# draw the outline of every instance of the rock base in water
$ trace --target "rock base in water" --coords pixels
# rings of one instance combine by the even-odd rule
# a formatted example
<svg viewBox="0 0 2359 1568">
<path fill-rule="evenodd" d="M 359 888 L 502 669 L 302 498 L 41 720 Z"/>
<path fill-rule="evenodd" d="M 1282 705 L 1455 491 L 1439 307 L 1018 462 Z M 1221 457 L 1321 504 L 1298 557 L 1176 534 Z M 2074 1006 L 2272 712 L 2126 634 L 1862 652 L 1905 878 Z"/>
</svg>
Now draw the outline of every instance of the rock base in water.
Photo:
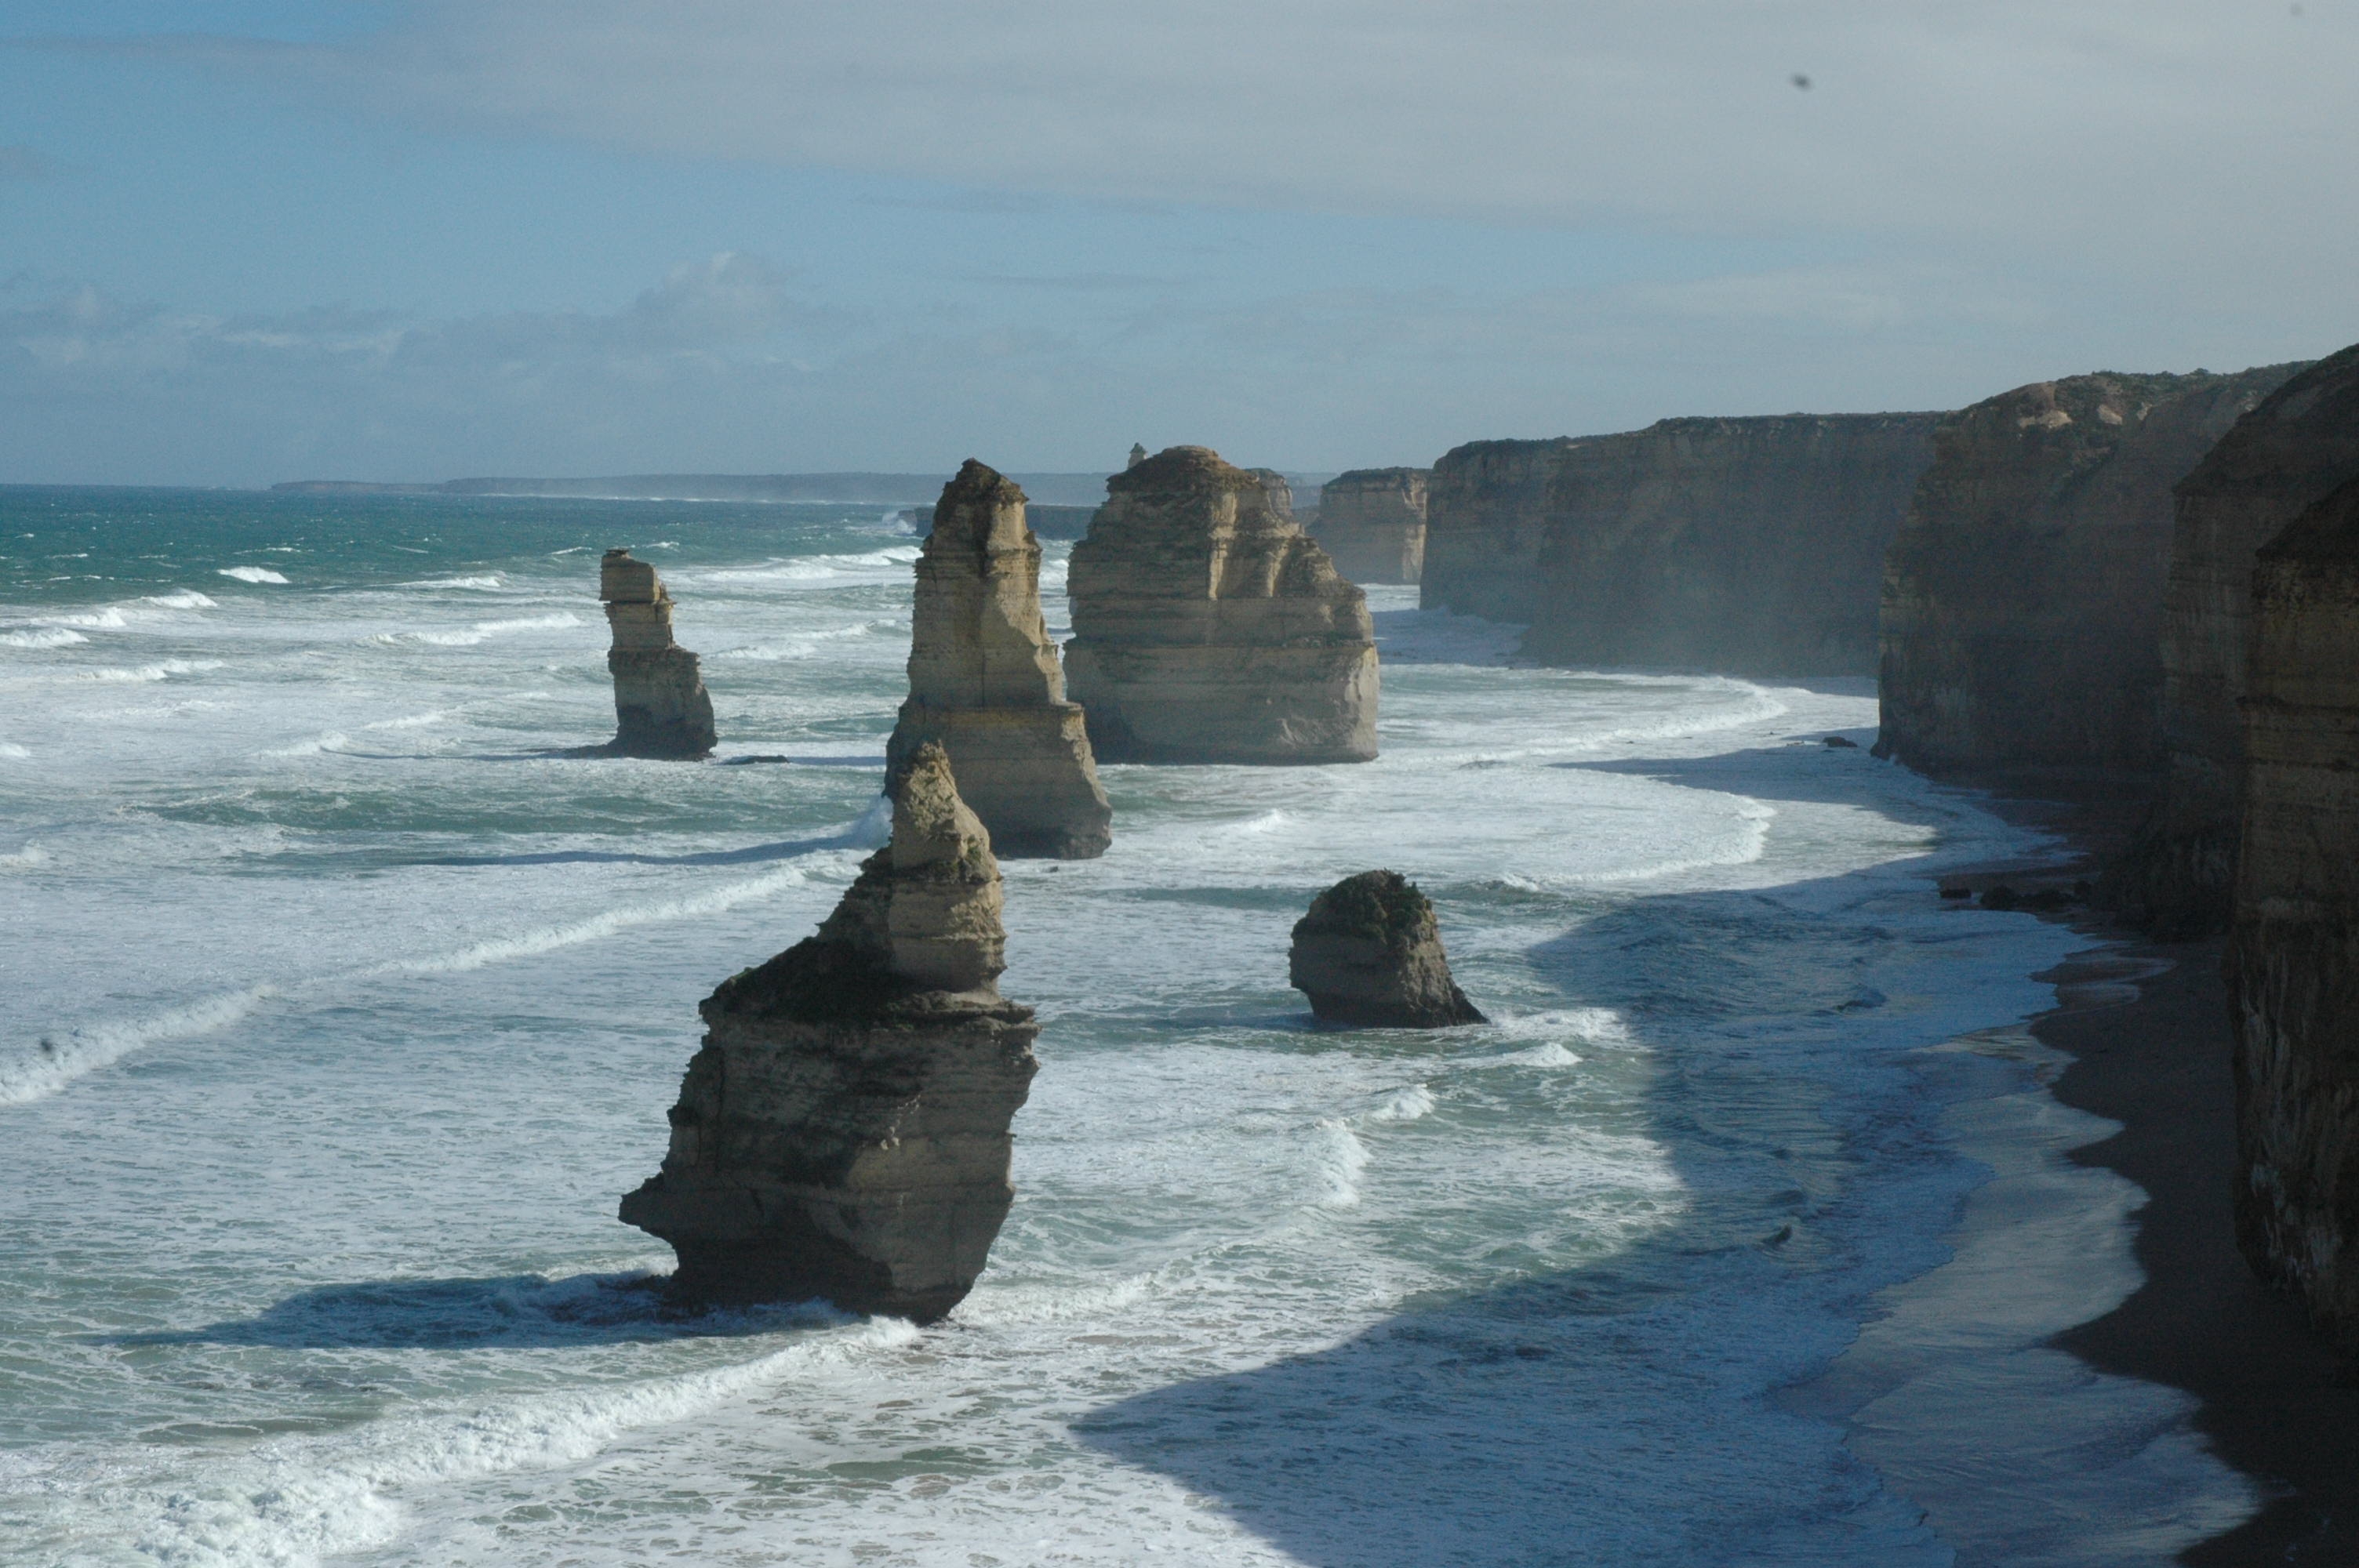
<svg viewBox="0 0 2359 1568">
<path fill-rule="evenodd" d="M 1082 708 L 1071 702 L 1027 708 L 936 708 L 912 700 L 904 705 L 887 751 L 888 772 L 897 773 L 920 746 L 938 742 L 951 755 L 960 779 L 976 778 L 974 810 L 989 827 L 995 854 L 1009 859 L 1091 859 L 1103 855 L 1111 844 L 1111 807 L 1097 777 Z"/>
<path fill-rule="evenodd" d="M 614 679 L 618 726 L 616 737 L 603 749 L 605 754 L 662 760 L 701 760 L 710 755 L 716 742 L 713 709 L 701 680 L 697 654 L 676 645 L 672 629 L 672 602 L 653 567 L 618 548 L 607 551 L 601 562 L 601 595 L 614 636 L 607 665 Z"/>
<path fill-rule="evenodd" d="M 1430 901 L 1396 871 L 1378 870 L 1357 874 L 1321 892 L 1292 931 L 1288 982 L 1307 994 L 1316 1017 L 1325 1022 L 1360 1027 L 1434 1028 L 1487 1022 L 1451 979 Z"/>
<path fill-rule="evenodd" d="M 915 755 L 897 791 L 893 843 L 872 857 L 819 934 L 723 983 L 701 1007 L 709 1030 L 670 1115 L 672 1139 L 660 1173 L 623 1200 L 620 1217 L 670 1242 L 680 1259 L 671 1291 L 690 1304 L 827 1299 L 843 1309 L 935 1321 L 970 1291 L 1010 1206 L 1011 1122 L 1037 1070 L 1031 1011 L 1000 998 L 993 982 L 1003 966 L 999 875 L 985 832 L 957 795 L 943 750 L 927 745 Z"/>
</svg>

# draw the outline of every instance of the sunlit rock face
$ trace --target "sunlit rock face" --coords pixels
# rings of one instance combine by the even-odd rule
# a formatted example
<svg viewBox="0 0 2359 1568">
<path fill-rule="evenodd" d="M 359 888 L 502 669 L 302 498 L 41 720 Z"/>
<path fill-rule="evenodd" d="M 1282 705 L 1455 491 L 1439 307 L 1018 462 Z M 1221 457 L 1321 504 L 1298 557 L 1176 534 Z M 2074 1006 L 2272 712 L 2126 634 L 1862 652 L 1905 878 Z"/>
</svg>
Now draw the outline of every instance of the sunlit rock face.
<svg viewBox="0 0 2359 1568">
<path fill-rule="evenodd" d="M 1002 857 L 1084 859 L 1103 854 L 1111 840 L 1111 807 L 1099 780 L 1082 708 L 1066 699 L 1065 679 L 1045 626 L 1038 593 L 1041 547 L 1026 523 L 1026 497 L 1016 483 L 971 459 L 942 492 L 917 571 L 908 697 L 888 745 L 888 770 L 897 778 L 924 744 L 938 743 L 947 752 L 963 799 L 987 828 Z"/>
<path fill-rule="evenodd" d="M 2244 787 L 2227 968 L 2235 1034 L 2236 1111 L 2242 1172 L 2235 1191 L 2239 1244 L 2260 1274 L 2299 1295 L 2347 1353 L 2359 1351 L 2359 481 L 2350 481 L 2308 510 L 2257 554 L 2252 573 L 2244 703 Z"/>
<path fill-rule="evenodd" d="M 701 1007 L 709 1031 L 684 1079 L 661 1172 L 623 1200 L 620 1217 L 671 1243 L 680 1260 L 672 1291 L 694 1304 L 825 1299 L 845 1309 L 933 1321 L 971 1290 L 1010 1206 L 1011 1124 L 1037 1069 L 1033 1013 L 999 997 L 995 980 L 1003 968 L 1002 883 L 986 829 L 960 799 L 944 750 L 927 743 L 912 756 L 896 785 L 892 842 L 867 860 L 835 911 L 813 936 L 723 983 Z"/>
<path fill-rule="evenodd" d="M 2152 821 L 2126 861 L 2108 878 L 2113 899 L 2166 935 L 2192 935 L 2222 927 L 2229 914 L 2245 739 L 2240 700 L 2245 694 L 2254 562 L 2260 548 L 2311 505 L 2359 474 L 2359 345 L 2318 362 L 2282 384 L 2233 427 L 2179 485 L 2162 622 L 2164 784 Z"/>
<path fill-rule="evenodd" d="M 1420 581 L 1427 531 L 1429 470 L 1413 468 L 1352 470 L 1326 482 L 1321 489 L 1315 535 L 1343 577 L 1355 583 L 1408 584 Z"/>
<path fill-rule="evenodd" d="M 1109 497 L 1071 557 L 1069 582 L 1074 633 L 1065 651 L 1069 690 L 1087 712 L 1090 739 L 1100 762 L 1315 763 L 1366 761 L 1376 755 L 1377 659 L 1364 593 L 1339 575 L 1325 552 L 1277 507 L 1262 476 L 1235 468 L 1205 448 L 1169 449 L 1108 480 Z"/>
<path fill-rule="evenodd" d="M 1288 983 L 1306 993 L 1317 1019 L 1335 1026 L 1433 1029 L 1485 1021 L 1451 978 L 1430 900 L 1396 871 L 1377 870 L 1353 875 L 1320 893 L 1292 930 Z"/>
<path fill-rule="evenodd" d="M 600 593 L 613 634 L 607 664 L 613 677 L 619 730 L 606 749 L 613 755 L 691 761 L 710 756 L 716 741 L 712 706 L 701 681 L 697 655 L 676 645 L 672 627 L 673 604 L 653 566 L 632 557 L 626 548 L 608 550 L 602 559 Z"/>
<path fill-rule="evenodd" d="M 1932 455 L 1934 413 L 1667 419 L 1638 432 L 1574 440 L 1556 458 L 1524 654 L 1544 664 L 1580 667 L 1656 666 L 1773 677 L 1870 674 L 1876 668 L 1876 601 L 1885 555 Z"/>
<path fill-rule="evenodd" d="M 2232 375 L 2092 374 L 2022 386 L 1961 411 L 1935 432 L 1935 457 L 1886 555 L 1880 613 L 1882 729 L 1877 752 L 1934 775 L 2086 795 L 2153 789 L 2162 764 L 2160 626 L 2174 514 L 2172 490 L 2237 419 L 2301 367 L 2284 364 Z"/>
</svg>

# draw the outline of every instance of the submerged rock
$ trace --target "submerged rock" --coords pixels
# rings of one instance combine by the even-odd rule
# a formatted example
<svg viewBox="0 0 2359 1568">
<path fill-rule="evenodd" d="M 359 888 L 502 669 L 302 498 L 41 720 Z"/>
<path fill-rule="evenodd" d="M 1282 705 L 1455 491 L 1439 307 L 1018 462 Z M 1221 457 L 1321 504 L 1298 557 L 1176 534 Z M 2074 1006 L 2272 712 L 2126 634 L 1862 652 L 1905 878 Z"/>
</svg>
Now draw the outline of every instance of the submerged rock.
<svg viewBox="0 0 2359 1568">
<path fill-rule="evenodd" d="M 1432 1028 L 1486 1022 L 1451 978 L 1430 901 L 1397 872 L 1377 869 L 1347 878 L 1318 895 L 1292 932 L 1288 983 L 1306 993 L 1316 1016 L 1325 1022 L 1364 1027 Z"/>
<path fill-rule="evenodd" d="M 608 754 L 669 760 L 695 760 L 709 756 L 716 741 L 712 707 L 701 678 L 698 655 L 676 645 L 672 630 L 672 602 L 652 565 L 633 558 L 626 548 L 609 549 L 602 558 L 600 593 L 614 636 L 607 663 L 614 680 L 618 725 L 617 736 L 604 749 Z"/>
<path fill-rule="evenodd" d="M 620 1217 L 669 1241 L 679 1256 L 673 1292 L 691 1303 L 826 1299 L 847 1310 L 938 1320 L 971 1290 L 1012 1202 L 1010 1124 L 1036 1071 L 1033 1012 L 999 997 L 995 981 L 1003 968 L 1002 886 L 986 830 L 959 797 L 943 749 L 928 743 L 913 755 L 897 784 L 891 845 L 873 855 L 818 934 L 721 985 L 700 1009 L 709 1030 L 670 1113 L 671 1141 L 660 1173 L 623 1200 Z"/>
<path fill-rule="evenodd" d="M 1420 581 L 1426 543 L 1429 471 L 1415 468 L 1353 470 L 1327 481 L 1321 489 L 1315 535 L 1344 577 L 1356 583 L 1409 584 Z"/>
<path fill-rule="evenodd" d="M 1340 577 L 1324 551 L 1278 507 L 1285 481 L 1234 468 L 1203 447 L 1169 449 L 1108 481 L 1109 497 L 1072 555 L 1070 579 L 1074 632 L 1066 652 L 1071 696 L 1087 710 L 1090 738 L 1100 760 L 1175 762 L 1318 763 L 1366 761 L 1376 755 L 1377 657 L 1364 593 Z"/>
<path fill-rule="evenodd" d="M 1026 524 L 1026 496 L 1016 483 L 971 459 L 941 492 L 918 570 L 908 697 L 887 748 L 889 774 L 897 778 L 923 745 L 937 742 L 947 752 L 962 798 L 988 829 L 994 848 L 1004 858 L 1088 859 L 1103 854 L 1110 843 L 1111 808 L 1098 777 L 1082 707 L 1066 700 L 1065 679 L 1043 620 L 1038 593 L 1041 546 Z"/>
<path fill-rule="evenodd" d="M 2359 1355 L 2359 1077 L 2352 1050 L 2359 1036 L 2359 479 L 2306 512 L 2256 556 L 2252 586 L 2252 635 L 2245 676 L 2243 813 L 2226 971 L 2230 986 L 2240 1171 L 2234 1185 L 2238 1243 L 2258 1273 L 2299 1296 L 2346 1355 Z"/>
</svg>

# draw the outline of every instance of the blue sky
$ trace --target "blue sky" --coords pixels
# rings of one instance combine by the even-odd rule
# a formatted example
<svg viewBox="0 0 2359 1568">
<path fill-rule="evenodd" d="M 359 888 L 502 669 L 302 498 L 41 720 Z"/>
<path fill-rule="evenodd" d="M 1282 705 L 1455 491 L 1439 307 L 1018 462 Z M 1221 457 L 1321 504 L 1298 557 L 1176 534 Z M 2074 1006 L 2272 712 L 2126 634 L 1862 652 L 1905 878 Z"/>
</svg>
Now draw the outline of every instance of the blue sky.
<svg viewBox="0 0 2359 1568">
<path fill-rule="evenodd" d="M 1302 470 L 1430 460 L 1462 439 L 1629 428 L 1669 415 L 1955 406 L 2025 381 L 2092 369 L 2227 368 L 2327 352 L 2359 335 L 2348 257 L 2359 252 L 2359 2 L 1925 5 L 1909 0 L 1666 0 L 1616 6 L 1506 0 L 1194 0 L 1190 5 L 770 0 L 489 0 L 357 5 L 0 0 L 0 481 L 259 484 L 290 477 L 948 467 L 970 454 L 1011 469 L 1103 469 L 1131 443 L 1207 442 L 1239 461 Z"/>
</svg>

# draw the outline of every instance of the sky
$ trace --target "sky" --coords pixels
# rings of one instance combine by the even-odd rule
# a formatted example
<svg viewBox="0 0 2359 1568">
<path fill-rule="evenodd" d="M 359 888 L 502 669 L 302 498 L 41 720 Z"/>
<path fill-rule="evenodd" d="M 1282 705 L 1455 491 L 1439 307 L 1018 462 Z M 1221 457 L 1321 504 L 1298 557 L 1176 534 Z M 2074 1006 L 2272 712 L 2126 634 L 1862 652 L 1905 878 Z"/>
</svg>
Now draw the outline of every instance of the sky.
<svg viewBox="0 0 2359 1568">
<path fill-rule="evenodd" d="M 1107 470 L 1131 445 L 1210 444 L 1237 462 L 1299 471 L 1429 462 L 1462 440 L 1630 429 L 1669 416 L 1957 407 L 2027 382 L 2093 370 L 2221 370 L 2324 355 L 2359 336 L 2359 0 L 0 0 L 0 482 L 256 485 L 293 479 L 695 471 L 945 470 L 970 455 L 1011 470 Z"/>
</svg>

